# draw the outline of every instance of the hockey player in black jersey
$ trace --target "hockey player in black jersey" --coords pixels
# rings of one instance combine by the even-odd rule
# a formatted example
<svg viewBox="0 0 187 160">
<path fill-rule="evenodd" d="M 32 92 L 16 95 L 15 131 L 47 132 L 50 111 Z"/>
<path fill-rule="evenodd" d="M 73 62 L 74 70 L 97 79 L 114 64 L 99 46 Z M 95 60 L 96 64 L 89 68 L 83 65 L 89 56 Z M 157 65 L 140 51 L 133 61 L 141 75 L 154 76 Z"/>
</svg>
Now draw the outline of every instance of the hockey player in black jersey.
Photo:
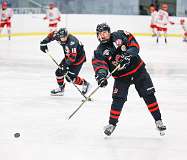
<svg viewBox="0 0 187 160">
<path fill-rule="evenodd" d="M 121 112 L 124 104 L 127 99 L 128 91 L 131 84 L 134 84 L 137 91 L 140 97 L 142 97 L 146 104 L 148 109 L 152 115 L 155 121 L 157 129 L 160 131 L 166 130 L 166 126 L 162 122 L 160 110 L 156 98 L 154 94 L 155 90 L 150 76 L 145 67 L 145 64 L 139 55 L 138 56 L 139 50 L 139 44 L 131 33 L 120 30 L 111 33 L 110 28 L 106 23 L 98 24 L 96 29 L 97 37 L 100 42 L 97 48 L 94 52 L 94 56 L 92 60 L 92 64 L 95 72 L 95 76 L 98 83 L 101 87 L 105 87 L 108 83 L 106 78 L 108 74 L 108 71 L 111 72 L 120 64 L 120 68 L 112 74 L 114 81 L 112 97 L 113 99 L 111 106 L 110 112 L 109 123 L 105 128 L 104 133 L 109 137 L 116 127 Z"/>
<path fill-rule="evenodd" d="M 83 64 L 86 60 L 85 50 L 84 49 L 83 45 L 76 37 L 71 34 L 69 34 L 66 28 L 62 28 L 57 31 L 55 31 L 49 34 L 46 38 L 42 40 L 40 44 L 40 48 L 44 53 L 48 53 L 48 48 L 47 44 L 51 42 L 52 41 L 56 40 L 63 48 L 65 56 L 62 60 L 57 69 L 55 73 L 56 75 L 57 82 L 59 86 L 60 87 L 51 91 L 51 95 L 63 95 L 65 86 L 65 77 L 68 82 L 73 81 L 73 83 L 77 84 L 78 85 L 82 85 L 82 93 L 85 95 L 89 87 L 89 83 L 84 79 L 79 77 L 78 75 L 81 69 Z"/>
</svg>

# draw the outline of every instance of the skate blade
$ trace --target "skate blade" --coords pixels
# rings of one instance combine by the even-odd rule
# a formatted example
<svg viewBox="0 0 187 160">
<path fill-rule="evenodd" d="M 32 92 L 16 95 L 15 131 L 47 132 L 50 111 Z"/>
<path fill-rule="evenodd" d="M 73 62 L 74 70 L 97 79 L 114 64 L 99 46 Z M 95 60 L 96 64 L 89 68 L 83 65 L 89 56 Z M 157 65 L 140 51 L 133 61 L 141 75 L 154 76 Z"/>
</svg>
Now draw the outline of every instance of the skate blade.
<svg viewBox="0 0 187 160">
<path fill-rule="evenodd" d="M 49 95 L 54 96 L 58 96 L 56 97 L 60 96 L 63 96 L 65 94 L 52 94 L 52 93 Z"/>
</svg>

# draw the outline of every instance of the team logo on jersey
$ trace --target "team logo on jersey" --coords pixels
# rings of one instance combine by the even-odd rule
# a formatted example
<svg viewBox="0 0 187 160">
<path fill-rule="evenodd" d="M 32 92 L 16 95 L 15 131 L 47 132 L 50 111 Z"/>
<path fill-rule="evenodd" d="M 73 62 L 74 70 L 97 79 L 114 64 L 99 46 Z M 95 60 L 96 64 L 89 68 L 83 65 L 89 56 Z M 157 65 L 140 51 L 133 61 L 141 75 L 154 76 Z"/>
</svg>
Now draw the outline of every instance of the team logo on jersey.
<svg viewBox="0 0 187 160">
<path fill-rule="evenodd" d="M 115 42 L 115 43 L 117 46 L 121 46 L 122 44 L 122 39 L 117 39 Z"/>
<path fill-rule="evenodd" d="M 74 45 L 75 43 L 76 42 L 72 41 L 71 40 L 70 45 Z"/>
<path fill-rule="evenodd" d="M 114 88 L 113 93 L 113 94 L 117 94 L 118 92 L 118 88 Z"/>
<path fill-rule="evenodd" d="M 109 50 L 107 49 L 103 51 L 103 55 L 106 56 L 110 55 L 109 54 Z"/>
<path fill-rule="evenodd" d="M 126 51 L 127 49 L 125 45 L 122 45 L 121 47 L 121 51 Z"/>
<path fill-rule="evenodd" d="M 122 55 L 117 54 L 115 57 L 115 60 L 112 61 L 112 64 L 115 66 L 117 66 L 119 63 L 120 62 L 124 59 L 124 56 Z"/>
<path fill-rule="evenodd" d="M 118 62 L 116 61 L 112 61 L 112 64 L 115 66 L 119 65 L 118 64 Z"/>
<path fill-rule="evenodd" d="M 115 57 L 115 60 L 117 63 L 121 61 L 124 57 L 121 55 L 117 54 Z"/>
<path fill-rule="evenodd" d="M 130 35 L 130 33 L 126 31 L 124 31 L 125 36 L 126 35 Z"/>
<path fill-rule="evenodd" d="M 76 48 L 72 48 L 72 53 L 76 53 L 77 51 L 77 49 Z"/>
</svg>

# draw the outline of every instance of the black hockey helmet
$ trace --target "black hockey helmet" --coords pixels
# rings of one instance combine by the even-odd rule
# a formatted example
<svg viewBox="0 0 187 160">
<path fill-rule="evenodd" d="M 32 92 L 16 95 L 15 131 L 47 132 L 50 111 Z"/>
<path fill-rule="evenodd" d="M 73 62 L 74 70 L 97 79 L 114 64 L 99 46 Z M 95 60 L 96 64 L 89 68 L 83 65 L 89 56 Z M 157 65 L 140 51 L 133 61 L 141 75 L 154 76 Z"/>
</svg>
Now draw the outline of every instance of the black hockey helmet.
<svg viewBox="0 0 187 160">
<path fill-rule="evenodd" d="M 98 24 L 96 28 L 97 37 L 100 42 L 105 43 L 109 40 L 103 40 L 99 37 L 99 33 L 104 31 L 108 31 L 110 34 L 111 32 L 109 25 L 105 23 L 100 23 L 102 24 Z"/>
<path fill-rule="evenodd" d="M 55 37 L 57 38 L 55 39 L 58 39 L 66 37 L 68 34 L 68 32 L 66 28 L 60 28 L 56 33 Z"/>
<path fill-rule="evenodd" d="M 96 32 L 98 36 L 98 33 L 105 31 L 108 31 L 110 33 L 111 32 L 110 29 L 109 25 L 105 23 L 100 23 L 102 24 L 98 24 L 96 28 Z"/>
</svg>

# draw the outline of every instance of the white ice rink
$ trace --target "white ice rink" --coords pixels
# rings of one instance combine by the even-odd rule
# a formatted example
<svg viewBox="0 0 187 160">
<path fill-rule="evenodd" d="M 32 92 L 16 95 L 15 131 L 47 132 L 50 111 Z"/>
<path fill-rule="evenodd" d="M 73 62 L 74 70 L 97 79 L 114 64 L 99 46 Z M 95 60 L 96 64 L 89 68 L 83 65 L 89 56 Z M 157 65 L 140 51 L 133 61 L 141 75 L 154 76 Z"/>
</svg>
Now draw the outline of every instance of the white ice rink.
<svg viewBox="0 0 187 160">
<path fill-rule="evenodd" d="M 165 136 L 161 137 L 155 127 L 154 121 L 142 99 L 139 98 L 133 86 L 130 88 L 128 100 L 125 104 L 117 127 L 112 136 L 106 139 L 103 133 L 103 128 L 108 122 L 110 108 L 113 79 L 110 79 L 107 88 L 101 89 L 93 96 L 94 102 L 88 102 L 69 120 L 66 118 L 80 105 L 82 97 L 72 84 L 66 85 L 66 89 L 64 97 L 50 97 L 50 90 L 57 87 L 55 76 L 55 72 L 56 66 L 50 58 L 39 50 L 39 43 L 45 37 L 14 37 L 9 41 L 5 38 L 0 38 L 0 143 L 0 160 L 184 160 L 187 156 L 187 73 L 187 43 L 183 43 L 181 38 L 168 38 L 168 45 L 164 44 L 163 40 L 157 45 L 152 37 L 137 37 L 141 47 L 140 55 L 146 63 L 157 91 L 156 94 L 164 122 L 167 126 L 167 131 Z M 94 77 L 94 73 L 91 64 L 91 59 L 93 51 L 96 47 L 98 42 L 94 36 L 79 36 L 79 39 L 84 43 L 87 54 L 88 60 L 85 64 L 80 74 L 91 82 L 92 86 L 91 92 L 97 86 Z M 62 48 L 55 42 L 49 45 L 50 52 L 56 59 L 59 62 L 63 54 Z M 12 135 L 17 132 L 22 133 L 18 139 Z"/>
</svg>

